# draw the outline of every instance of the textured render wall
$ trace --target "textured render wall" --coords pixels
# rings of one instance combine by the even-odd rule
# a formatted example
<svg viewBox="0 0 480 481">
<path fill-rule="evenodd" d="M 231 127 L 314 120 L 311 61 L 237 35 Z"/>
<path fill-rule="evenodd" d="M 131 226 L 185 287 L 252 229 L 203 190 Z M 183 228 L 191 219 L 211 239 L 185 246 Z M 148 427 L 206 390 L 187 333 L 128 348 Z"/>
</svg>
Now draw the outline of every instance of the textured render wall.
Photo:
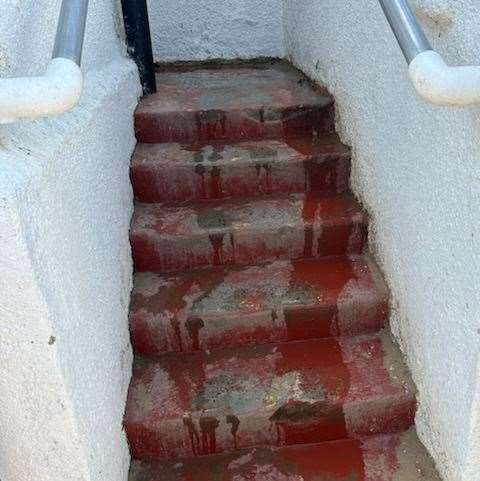
<svg viewBox="0 0 480 481">
<path fill-rule="evenodd" d="M 116 1 L 91 0 L 84 59 L 85 88 L 80 106 L 69 113 L 54 119 L 0 126 L 0 480 L 5 481 L 119 481 L 127 479 L 129 456 L 122 425 L 123 412 L 131 367 L 127 314 L 132 271 L 128 231 L 132 207 L 132 196 L 128 168 L 134 144 L 132 115 L 139 93 L 138 75 L 134 64 L 125 58 Z M 51 0 L 8 0 L 2 7 L 0 22 L 0 75 L 41 73 L 49 59 L 60 2 Z"/>
<path fill-rule="evenodd" d="M 201 0 L 197 1 L 185 0 L 148 0 L 155 60 L 163 62 L 185 60 L 227 59 L 265 57 L 283 57 L 282 4 L 282 0 Z"/>
<path fill-rule="evenodd" d="M 417 420 L 422 439 L 434 455 L 445 478 L 452 481 L 480 479 L 480 440 L 479 417 L 480 409 L 479 360 L 480 338 L 480 283 L 478 274 L 480 267 L 480 108 L 439 108 L 428 105 L 417 97 L 408 79 L 406 65 L 376 1 L 324 0 L 285 0 L 285 34 L 287 55 L 308 74 L 326 85 L 336 97 L 339 127 L 344 141 L 354 148 L 354 188 L 372 215 L 373 238 L 377 253 L 394 294 L 393 329 L 401 342 L 420 392 L 420 409 Z M 469 0 L 415 0 L 414 5 L 435 47 L 451 63 L 480 63 L 480 8 Z"/>
</svg>

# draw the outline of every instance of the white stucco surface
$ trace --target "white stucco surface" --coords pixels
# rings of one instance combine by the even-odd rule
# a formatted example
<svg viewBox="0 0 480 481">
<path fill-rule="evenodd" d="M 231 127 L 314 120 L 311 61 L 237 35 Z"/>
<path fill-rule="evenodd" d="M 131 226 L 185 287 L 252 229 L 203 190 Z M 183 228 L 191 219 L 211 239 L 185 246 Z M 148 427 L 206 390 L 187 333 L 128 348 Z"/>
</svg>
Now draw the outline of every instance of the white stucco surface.
<svg viewBox="0 0 480 481">
<path fill-rule="evenodd" d="M 201 0 L 197 1 L 185 0 L 148 0 L 154 55 L 156 61 L 167 62 L 182 60 L 235 59 L 239 58 L 244 59 L 259 57 L 283 57 L 282 0 Z"/>
<path fill-rule="evenodd" d="M 129 457 L 122 421 L 131 367 L 131 354 L 127 316 L 132 271 L 128 231 L 132 207 L 132 195 L 128 172 L 130 156 L 134 146 L 132 114 L 139 94 L 138 74 L 133 63 L 124 56 L 117 1 L 91 0 L 84 59 L 85 86 L 80 105 L 68 114 L 53 119 L 0 126 L 0 397 L 0 480 L 5 481 L 119 481 L 127 479 Z M 49 61 L 60 4 L 59 0 L 5 0 L 0 21 L 0 75 L 39 74 Z"/>
<path fill-rule="evenodd" d="M 353 187 L 372 216 L 372 242 L 394 295 L 392 327 L 401 343 L 419 390 L 419 412 L 417 422 L 421 438 L 432 453 L 447 481 L 470 481 L 480 479 L 480 379 L 479 362 L 480 340 L 480 282 L 478 274 L 480 267 L 480 108 L 442 108 L 429 105 L 417 96 L 408 78 L 407 67 L 377 1 L 321 0 L 284 0 L 286 55 L 306 73 L 328 87 L 336 98 L 339 129 L 344 141 L 352 146 L 354 158 Z M 434 46 L 450 64 L 480 64 L 480 11 L 475 3 L 467 0 L 417 0 L 412 2 Z"/>
</svg>

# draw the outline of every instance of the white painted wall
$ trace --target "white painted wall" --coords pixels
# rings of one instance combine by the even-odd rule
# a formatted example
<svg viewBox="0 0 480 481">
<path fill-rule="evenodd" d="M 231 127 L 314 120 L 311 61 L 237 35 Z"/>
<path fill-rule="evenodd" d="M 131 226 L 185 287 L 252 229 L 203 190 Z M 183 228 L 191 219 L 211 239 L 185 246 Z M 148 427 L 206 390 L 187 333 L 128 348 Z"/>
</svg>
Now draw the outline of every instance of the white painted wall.
<svg viewBox="0 0 480 481">
<path fill-rule="evenodd" d="M 282 0 L 148 0 L 155 61 L 168 62 L 181 60 L 236 59 L 245 59 L 259 57 L 283 57 Z"/>
<path fill-rule="evenodd" d="M 421 437 L 434 456 L 447 481 L 471 481 L 480 479 L 480 316 L 480 147 L 480 108 L 459 109 L 434 107 L 419 99 L 408 79 L 406 64 L 376 0 L 285 0 L 284 26 L 287 56 L 310 76 L 327 86 L 336 98 L 339 128 L 344 141 L 353 147 L 354 161 L 353 186 L 372 216 L 374 246 L 394 295 L 393 330 L 400 340 L 419 389 L 420 409 L 417 420 Z M 480 8 L 469 0 L 414 0 L 414 4 L 434 46 L 451 64 L 480 63 Z"/>
<path fill-rule="evenodd" d="M 134 146 L 132 115 L 139 92 L 138 74 L 132 62 L 125 57 L 123 43 L 119 38 L 121 24 L 117 0 L 91 0 L 84 56 L 85 88 L 80 105 L 71 112 L 54 119 L 0 126 L 0 480 L 5 481 L 121 481 L 127 479 L 129 454 L 122 426 L 123 412 L 131 367 L 127 314 L 132 271 L 128 231 L 132 207 L 132 195 L 128 172 L 130 156 Z M 61 0 L 3 0 L 0 21 L 0 76 L 41 73 L 49 60 Z"/>
</svg>

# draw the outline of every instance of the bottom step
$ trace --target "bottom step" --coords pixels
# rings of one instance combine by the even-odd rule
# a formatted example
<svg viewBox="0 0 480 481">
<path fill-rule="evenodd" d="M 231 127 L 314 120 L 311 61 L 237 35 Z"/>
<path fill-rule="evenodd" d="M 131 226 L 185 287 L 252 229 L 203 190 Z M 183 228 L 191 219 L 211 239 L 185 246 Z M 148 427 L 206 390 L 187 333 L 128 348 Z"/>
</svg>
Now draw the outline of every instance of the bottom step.
<svg viewBox="0 0 480 481">
<path fill-rule="evenodd" d="M 208 456 L 180 461 L 149 462 L 133 461 L 129 481 L 439 481 L 433 463 L 417 438 L 413 429 L 405 433 L 373 437 L 360 440 L 348 440 L 309 445 L 294 446 L 281 448 L 254 448 L 229 454 Z"/>
<path fill-rule="evenodd" d="M 386 332 L 375 335 L 285 343 L 183 354 L 168 354 L 154 358 L 136 358 L 124 423 L 134 459 L 175 459 L 233 451 L 258 446 L 282 446 L 314 443 L 404 431 L 413 424 L 416 405 L 415 389 L 402 362 L 400 353 Z"/>
</svg>

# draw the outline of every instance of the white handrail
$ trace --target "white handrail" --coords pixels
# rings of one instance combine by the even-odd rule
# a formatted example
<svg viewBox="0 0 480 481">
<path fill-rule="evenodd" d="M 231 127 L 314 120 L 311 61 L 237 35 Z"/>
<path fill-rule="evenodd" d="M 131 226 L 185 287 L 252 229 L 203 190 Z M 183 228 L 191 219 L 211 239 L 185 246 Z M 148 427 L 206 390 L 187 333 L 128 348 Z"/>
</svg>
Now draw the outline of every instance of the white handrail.
<svg viewBox="0 0 480 481">
<path fill-rule="evenodd" d="M 63 0 L 59 18 L 53 56 L 47 67 L 45 74 L 43 76 L 0 79 L 0 123 L 9 123 L 24 119 L 40 118 L 64 113 L 74 107 L 80 99 L 83 85 L 83 77 L 80 66 L 88 4 L 88 0 Z"/>
<path fill-rule="evenodd" d="M 386 16 L 401 48 L 409 65 L 409 75 L 419 95 L 433 104 L 443 106 L 464 106 L 480 104 L 480 66 L 449 67 L 441 56 L 432 49 L 407 0 L 379 0 Z"/>
</svg>

